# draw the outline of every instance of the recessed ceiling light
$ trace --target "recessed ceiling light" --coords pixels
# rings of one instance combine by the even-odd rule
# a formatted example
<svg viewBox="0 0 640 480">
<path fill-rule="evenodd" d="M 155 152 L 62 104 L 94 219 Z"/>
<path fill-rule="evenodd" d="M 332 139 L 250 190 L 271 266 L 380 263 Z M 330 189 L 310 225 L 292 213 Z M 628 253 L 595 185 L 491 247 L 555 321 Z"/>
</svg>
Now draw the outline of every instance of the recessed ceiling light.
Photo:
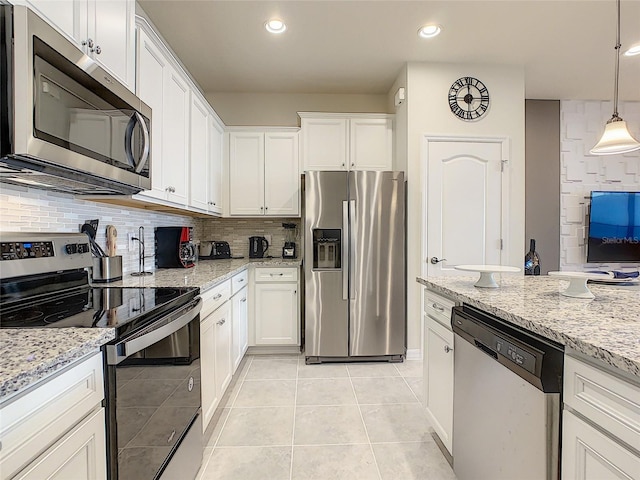
<svg viewBox="0 0 640 480">
<path fill-rule="evenodd" d="M 276 19 L 271 19 L 265 23 L 265 27 L 267 31 L 271 33 L 278 34 L 282 33 L 287 29 L 286 25 L 282 20 Z"/>
<path fill-rule="evenodd" d="M 428 24 L 430 25 L 425 25 L 421 27 L 418 31 L 418 36 L 422 38 L 431 38 L 436 36 L 441 33 L 441 26 L 434 24 Z"/>
<path fill-rule="evenodd" d="M 631 56 L 640 55 L 640 44 L 636 44 L 629 48 L 624 54 L 626 56 Z"/>
</svg>

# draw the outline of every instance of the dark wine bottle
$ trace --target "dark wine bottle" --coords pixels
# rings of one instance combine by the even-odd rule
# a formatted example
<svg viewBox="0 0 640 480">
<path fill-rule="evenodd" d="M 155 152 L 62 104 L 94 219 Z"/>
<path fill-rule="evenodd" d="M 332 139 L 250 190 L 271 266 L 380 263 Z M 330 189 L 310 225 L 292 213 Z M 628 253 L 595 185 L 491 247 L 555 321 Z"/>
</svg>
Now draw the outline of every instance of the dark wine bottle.
<svg viewBox="0 0 640 480">
<path fill-rule="evenodd" d="M 535 249 L 536 244 L 535 239 L 530 239 L 530 248 L 529 252 L 525 255 L 524 264 L 524 271 L 525 275 L 540 275 L 540 259 L 538 254 Z"/>
</svg>

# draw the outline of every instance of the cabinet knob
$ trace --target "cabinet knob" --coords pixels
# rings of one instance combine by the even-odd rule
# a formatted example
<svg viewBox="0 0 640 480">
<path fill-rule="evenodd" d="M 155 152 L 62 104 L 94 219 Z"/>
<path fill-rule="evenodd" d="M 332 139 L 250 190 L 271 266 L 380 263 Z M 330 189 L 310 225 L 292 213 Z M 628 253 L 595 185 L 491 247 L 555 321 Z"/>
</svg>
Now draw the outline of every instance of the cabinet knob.
<svg viewBox="0 0 640 480">
<path fill-rule="evenodd" d="M 222 319 L 215 323 L 217 323 L 217 325 L 222 326 L 226 321 L 226 319 L 224 318 Z"/>
<path fill-rule="evenodd" d="M 101 54 L 101 47 L 99 46 L 94 47 L 96 48 L 90 48 L 90 52 L 94 52 L 98 55 Z"/>
<path fill-rule="evenodd" d="M 260 209 L 261 211 L 265 208 L 261 206 Z"/>
<path fill-rule="evenodd" d="M 453 348 L 452 348 L 447 345 L 445 345 L 444 348 L 445 353 L 449 353 L 449 352 L 453 351 Z"/>
<path fill-rule="evenodd" d="M 342 167 L 345 167 L 345 163 L 342 163 Z"/>
<path fill-rule="evenodd" d="M 297 294 L 297 290 L 294 290 L 293 293 L 295 296 Z"/>
<path fill-rule="evenodd" d="M 353 161 L 351 164 L 352 167 L 356 165 L 355 164 Z"/>
<path fill-rule="evenodd" d="M 242 297 L 241 302 L 246 302 L 247 299 L 245 298 L 247 297 L 243 298 Z"/>
<path fill-rule="evenodd" d="M 86 40 L 81 42 L 83 46 L 88 46 L 89 48 L 93 48 L 94 44 L 94 41 L 90 38 L 89 38 Z"/>
<path fill-rule="evenodd" d="M 221 298 L 222 296 L 223 295 L 219 293 L 217 294 L 213 297 L 213 300 L 217 300 Z"/>
</svg>

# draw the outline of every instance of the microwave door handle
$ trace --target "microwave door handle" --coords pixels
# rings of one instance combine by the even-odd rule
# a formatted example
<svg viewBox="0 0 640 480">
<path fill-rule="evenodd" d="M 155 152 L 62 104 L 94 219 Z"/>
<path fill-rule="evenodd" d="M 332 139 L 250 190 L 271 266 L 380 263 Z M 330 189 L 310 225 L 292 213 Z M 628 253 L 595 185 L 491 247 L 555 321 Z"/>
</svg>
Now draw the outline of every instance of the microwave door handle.
<svg viewBox="0 0 640 480">
<path fill-rule="evenodd" d="M 135 166 L 135 172 L 139 174 L 147 162 L 150 150 L 150 139 L 147 127 L 143 117 L 139 112 L 134 112 L 127 125 L 125 133 L 125 152 L 130 164 Z M 140 124 L 143 135 L 143 150 L 142 155 L 139 161 L 136 160 L 133 154 L 133 144 L 134 138 L 133 133 L 136 123 Z"/>
<path fill-rule="evenodd" d="M 174 313 L 172 318 L 166 323 L 156 328 L 150 327 L 146 333 L 128 340 L 124 340 L 113 345 L 106 345 L 107 365 L 117 365 L 128 357 L 148 347 L 169 336 L 185 326 L 195 319 L 200 312 L 202 307 L 202 299 L 199 298 L 178 312 Z M 164 323 L 161 319 L 160 322 Z"/>
</svg>

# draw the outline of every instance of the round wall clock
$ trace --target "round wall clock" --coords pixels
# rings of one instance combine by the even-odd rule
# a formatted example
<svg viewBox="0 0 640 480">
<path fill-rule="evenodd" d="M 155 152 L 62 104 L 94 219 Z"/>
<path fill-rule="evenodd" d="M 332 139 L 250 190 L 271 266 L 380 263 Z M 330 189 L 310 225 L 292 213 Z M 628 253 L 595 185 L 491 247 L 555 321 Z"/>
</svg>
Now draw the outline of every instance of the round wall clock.
<svg viewBox="0 0 640 480">
<path fill-rule="evenodd" d="M 490 101 L 489 93 L 487 87 L 479 80 L 473 77 L 461 77 L 453 83 L 449 91 L 448 98 L 449 103 L 452 113 L 462 120 L 471 121 L 481 118 L 487 111 L 489 107 Z"/>
</svg>

